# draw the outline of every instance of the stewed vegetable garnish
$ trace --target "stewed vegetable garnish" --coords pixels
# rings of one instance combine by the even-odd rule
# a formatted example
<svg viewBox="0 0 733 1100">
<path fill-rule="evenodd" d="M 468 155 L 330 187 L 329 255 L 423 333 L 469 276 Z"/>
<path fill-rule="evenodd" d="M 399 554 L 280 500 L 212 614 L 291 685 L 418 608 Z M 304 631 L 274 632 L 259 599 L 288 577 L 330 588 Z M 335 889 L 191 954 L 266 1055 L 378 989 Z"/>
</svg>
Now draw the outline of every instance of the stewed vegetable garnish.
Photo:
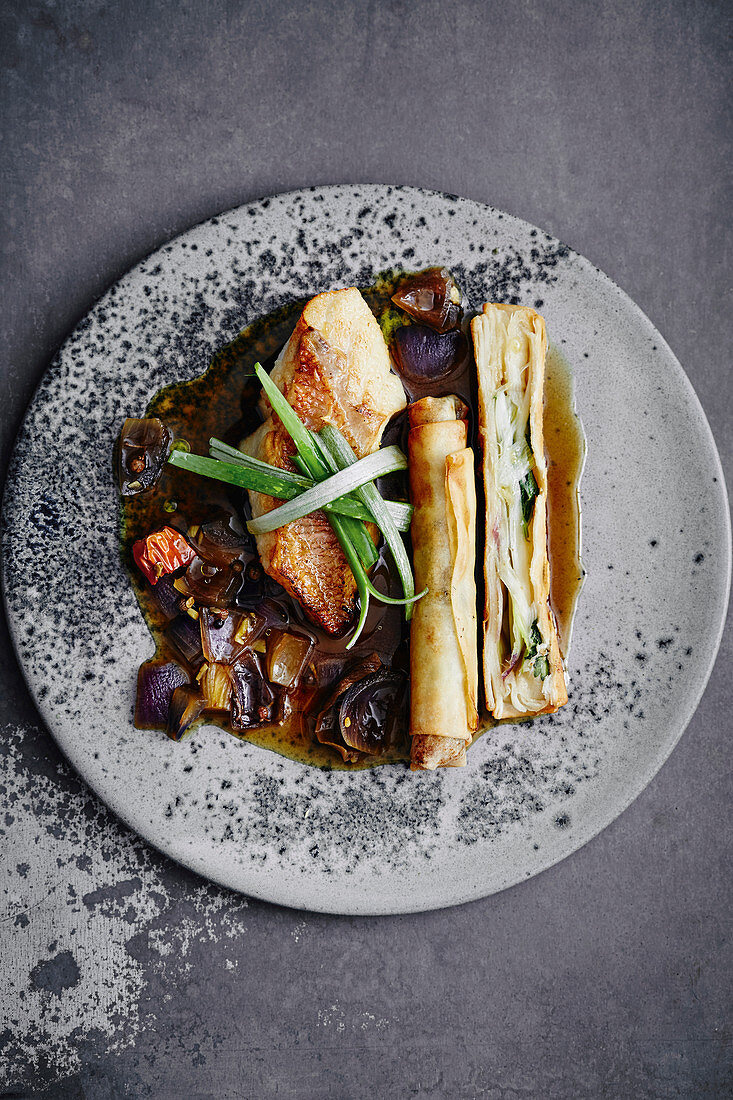
<svg viewBox="0 0 733 1100">
<path fill-rule="evenodd" d="M 354 288 L 324 292 L 289 313 L 276 313 L 271 343 L 257 324 L 217 355 L 206 375 L 158 393 L 145 420 L 126 419 L 118 446 L 118 478 L 123 501 L 125 558 L 159 646 L 155 658 L 140 667 L 135 723 L 181 741 L 204 719 L 240 737 L 327 767 L 409 759 L 417 769 L 460 766 L 480 725 L 477 658 L 476 509 L 477 439 L 484 444 L 486 622 L 483 651 L 487 710 L 495 716 L 552 711 L 563 703 L 561 660 L 548 599 L 549 566 L 545 560 L 548 482 L 541 430 L 545 333 L 533 310 L 486 305 L 481 319 L 473 317 L 471 346 L 460 291 L 447 269 L 433 268 L 415 275 L 385 278 L 363 295 Z"/>
<path fill-rule="evenodd" d="M 315 417 L 320 430 L 310 428 L 259 364 L 254 365 L 254 375 L 291 448 L 285 460 L 257 457 L 214 436 L 208 438 L 209 455 L 197 453 L 158 418 L 126 424 L 128 441 L 165 441 L 163 461 L 146 465 L 151 472 L 143 484 L 129 477 L 129 447 L 119 449 L 120 481 L 129 497 L 153 494 L 168 470 L 185 479 L 194 474 L 239 495 L 243 490 L 274 502 L 264 513 L 240 520 L 235 513 L 192 516 L 177 506 L 167 509 L 168 520 L 136 541 L 131 553 L 169 624 L 164 635 L 167 653 L 176 658 L 147 665 L 141 676 L 142 702 L 154 700 L 155 708 L 140 706 L 139 717 L 149 726 L 151 713 L 175 741 L 187 736 L 201 718 L 217 719 L 237 734 L 248 734 L 275 721 L 314 721 L 336 677 L 350 688 L 349 711 L 340 709 L 333 734 L 353 762 L 390 753 L 396 746 L 405 703 L 405 674 L 386 663 L 404 642 L 398 619 L 409 619 L 411 605 L 424 594 L 415 594 L 411 564 L 402 538 L 409 530 L 413 507 L 404 500 L 386 499 L 375 486 L 378 478 L 404 478 L 408 460 L 395 443 L 359 456 L 338 423 L 359 443 L 361 422 L 370 425 L 366 409 L 345 420 Z M 350 629 L 329 645 L 305 621 L 303 610 L 264 572 L 253 542 L 319 513 L 327 516 L 356 583 L 358 604 Z M 317 358 L 318 370 L 339 374 L 346 360 L 311 327 L 303 337 L 303 353 Z M 363 654 L 350 658 L 366 629 L 379 655 L 365 664 Z M 389 716 L 388 728 L 380 735 L 375 724 L 379 715 Z M 399 686 L 400 701 L 389 702 Z"/>
</svg>

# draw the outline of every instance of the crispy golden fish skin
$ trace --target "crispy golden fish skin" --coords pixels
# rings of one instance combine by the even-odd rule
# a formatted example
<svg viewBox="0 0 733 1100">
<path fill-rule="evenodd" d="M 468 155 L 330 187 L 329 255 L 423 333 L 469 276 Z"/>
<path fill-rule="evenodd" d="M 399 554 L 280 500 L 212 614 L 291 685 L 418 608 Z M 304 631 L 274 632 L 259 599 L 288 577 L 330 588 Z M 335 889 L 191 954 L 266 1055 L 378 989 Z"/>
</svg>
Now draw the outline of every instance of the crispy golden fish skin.
<svg viewBox="0 0 733 1100">
<path fill-rule="evenodd" d="M 356 287 L 320 294 L 307 303 L 270 376 L 306 425 L 316 432 L 329 423 L 340 429 L 360 458 L 377 450 L 389 419 L 405 408 L 406 400 L 400 379 L 391 371 L 389 355 L 379 324 Z M 317 512 L 256 538 L 263 569 L 299 601 L 312 621 L 333 636 L 344 632 L 355 614 L 356 582 L 324 512 Z M 295 447 L 264 396 L 260 405 L 266 418 L 263 424 L 240 445 L 244 452 L 283 469 L 296 470 L 291 459 Z M 282 503 L 266 495 L 249 492 L 253 516 L 257 517 Z"/>
</svg>

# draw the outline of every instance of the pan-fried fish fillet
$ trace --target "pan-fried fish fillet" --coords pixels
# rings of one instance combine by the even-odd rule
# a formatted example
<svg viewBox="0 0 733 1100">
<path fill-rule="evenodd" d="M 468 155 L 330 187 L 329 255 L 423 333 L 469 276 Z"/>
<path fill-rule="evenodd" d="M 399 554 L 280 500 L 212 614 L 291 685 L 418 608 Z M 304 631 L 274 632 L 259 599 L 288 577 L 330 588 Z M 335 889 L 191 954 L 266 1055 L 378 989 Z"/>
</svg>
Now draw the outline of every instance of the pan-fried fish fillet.
<svg viewBox="0 0 733 1100">
<path fill-rule="evenodd" d="M 308 303 L 272 371 L 272 379 L 307 426 L 316 432 L 329 422 L 342 432 L 360 458 L 378 449 L 386 423 L 407 404 L 401 382 L 390 370 L 389 354 L 378 323 L 357 288 L 321 293 Z M 311 619 L 331 634 L 339 634 L 347 627 L 355 609 L 356 582 L 324 512 L 317 512 L 257 538 L 258 549 L 264 570 L 300 602 Z M 264 423 L 240 445 L 244 452 L 283 469 L 295 470 L 290 457 L 296 448 L 263 395 Z M 257 517 L 282 503 L 266 495 L 249 492 L 253 516 Z"/>
</svg>

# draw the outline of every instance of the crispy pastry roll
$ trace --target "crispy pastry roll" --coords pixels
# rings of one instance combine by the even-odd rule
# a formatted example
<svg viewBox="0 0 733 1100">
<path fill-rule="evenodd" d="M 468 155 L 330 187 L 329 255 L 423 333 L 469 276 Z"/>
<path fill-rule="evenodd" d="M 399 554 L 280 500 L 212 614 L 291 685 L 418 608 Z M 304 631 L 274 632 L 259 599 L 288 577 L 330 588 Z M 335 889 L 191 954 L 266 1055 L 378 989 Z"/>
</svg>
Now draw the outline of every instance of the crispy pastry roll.
<svg viewBox="0 0 733 1100">
<path fill-rule="evenodd" d="M 415 509 L 411 526 L 416 592 L 428 587 L 428 593 L 415 605 L 410 632 L 411 700 L 410 704 L 411 766 L 416 770 L 465 765 L 465 751 L 478 724 L 477 700 L 478 676 L 475 562 L 476 499 L 473 451 L 467 447 L 467 408 L 456 396 L 423 399 L 410 406 L 409 459 L 410 496 Z"/>
<path fill-rule="evenodd" d="M 555 711 L 567 701 L 565 674 L 554 619 L 549 603 L 550 571 L 547 549 L 547 473 L 543 436 L 543 390 L 547 341 L 544 319 L 532 309 L 510 305 L 487 304 L 471 324 L 479 384 L 479 424 L 483 450 L 483 470 L 486 502 L 485 597 L 483 665 L 487 708 L 498 720 Z"/>
</svg>

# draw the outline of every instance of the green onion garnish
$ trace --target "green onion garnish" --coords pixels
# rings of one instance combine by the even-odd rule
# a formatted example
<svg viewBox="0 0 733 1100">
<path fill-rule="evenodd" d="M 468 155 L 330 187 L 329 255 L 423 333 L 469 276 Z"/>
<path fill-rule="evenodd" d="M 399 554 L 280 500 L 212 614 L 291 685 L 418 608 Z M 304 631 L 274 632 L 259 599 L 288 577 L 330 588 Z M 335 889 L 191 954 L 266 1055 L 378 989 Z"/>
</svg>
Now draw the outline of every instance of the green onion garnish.
<svg viewBox="0 0 733 1100">
<path fill-rule="evenodd" d="M 413 574 L 405 546 L 381 495 L 374 484 L 368 483 L 355 488 L 355 493 L 370 510 L 384 537 L 395 561 L 402 585 L 406 604 L 405 614 L 407 619 L 411 618 L 411 604 L 415 595 Z M 348 442 L 338 430 L 331 425 L 326 425 L 321 433 L 320 438 L 336 461 L 344 467 L 356 461 L 356 455 Z"/>
<path fill-rule="evenodd" d="M 369 455 L 319 482 L 293 499 L 247 523 L 248 531 L 254 535 L 264 534 L 313 512 L 371 482 L 374 478 L 405 469 L 407 462 L 402 452 L 394 445 Z"/>
<path fill-rule="evenodd" d="M 309 474 L 315 480 L 321 480 L 328 474 L 328 469 L 319 454 L 313 441 L 311 434 L 263 369 L 260 364 L 256 364 L 255 373 L 260 380 L 274 410 L 295 443 L 297 451 Z M 369 610 L 369 598 L 368 579 L 363 565 L 346 528 L 345 520 L 335 515 L 329 515 L 329 521 L 350 566 L 356 582 L 360 603 L 360 614 L 354 633 L 345 648 L 350 650 L 355 644 L 363 630 Z"/>
<path fill-rule="evenodd" d="M 229 462 L 175 450 L 169 457 L 169 463 L 192 472 L 241 488 L 263 493 L 281 500 L 291 500 L 317 484 L 310 478 L 300 476 L 248 457 L 238 452 L 242 462 Z M 349 497 L 343 497 L 323 506 L 325 511 L 355 518 L 364 522 L 372 522 L 372 514 L 361 502 Z M 412 505 L 391 501 L 386 503 L 399 529 L 408 531 L 412 514 Z"/>
</svg>

